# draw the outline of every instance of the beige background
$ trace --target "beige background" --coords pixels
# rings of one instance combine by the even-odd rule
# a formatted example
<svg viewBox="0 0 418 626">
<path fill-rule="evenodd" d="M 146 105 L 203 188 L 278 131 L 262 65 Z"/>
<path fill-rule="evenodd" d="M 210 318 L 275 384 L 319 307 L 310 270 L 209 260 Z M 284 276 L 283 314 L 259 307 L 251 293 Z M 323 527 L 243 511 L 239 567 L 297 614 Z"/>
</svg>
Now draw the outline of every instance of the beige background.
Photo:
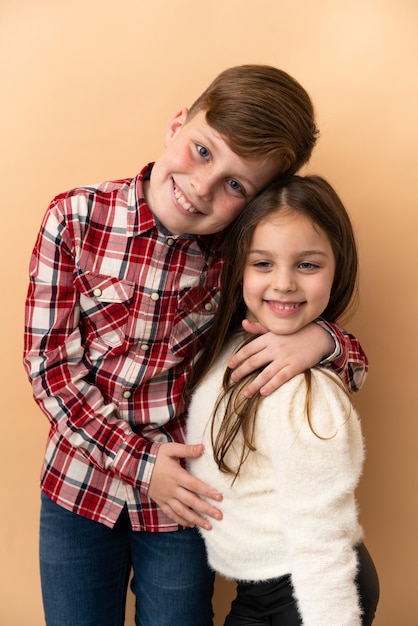
<svg viewBox="0 0 418 626">
<path fill-rule="evenodd" d="M 216 74 L 228 66 L 249 62 L 272 63 L 290 72 L 309 90 L 316 105 L 322 137 L 307 171 L 325 173 L 343 197 L 355 223 L 361 255 L 361 308 L 349 325 L 367 350 L 371 368 L 367 384 L 357 399 L 368 444 L 368 460 L 359 495 L 362 519 L 381 578 L 381 597 L 376 626 L 414 626 L 418 625 L 417 560 L 418 494 L 417 343 L 418 55 L 418 5 L 416 0 L 246 0 L 149 0 L 0 0 L 1 126 L 1 324 L 1 407 L 0 623 L 8 626 L 43 625 L 37 561 L 39 492 L 38 479 L 47 427 L 46 420 L 34 404 L 21 364 L 23 311 L 29 256 L 42 215 L 52 196 L 73 186 L 133 175 L 148 161 L 160 155 L 165 126 L 171 115 L 192 101 Z M 232 588 L 219 581 L 215 597 L 219 625 Z M 129 599 L 127 622 L 132 625 L 132 603 Z"/>
</svg>

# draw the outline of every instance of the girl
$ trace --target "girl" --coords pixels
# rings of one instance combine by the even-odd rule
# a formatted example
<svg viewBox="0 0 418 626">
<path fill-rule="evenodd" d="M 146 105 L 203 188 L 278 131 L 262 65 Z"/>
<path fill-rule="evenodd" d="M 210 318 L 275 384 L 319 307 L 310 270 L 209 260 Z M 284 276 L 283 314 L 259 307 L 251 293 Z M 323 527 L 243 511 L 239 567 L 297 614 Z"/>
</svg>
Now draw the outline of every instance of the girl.
<svg viewBox="0 0 418 626">
<path fill-rule="evenodd" d="M 259 323 L 261 328 L 281 334 L 293 334 L 320 316 L 331 322 L 339 322 L 355 302 L 357 279 L 357 253 L 352 227 L 344 206 L 331 186 L 319 176 L 293 177 L 277 183 L 252 201 L 235 223 L 227 240 L 227 260 L 222 277 L 221 298 L 211 335 L 193 370 L 189 385 L 191 400 L 188 422 L 188 441 L 203 441 L 205 448 L 204 456 L 189 461 L 191 473 L 215 486 L 222 494 L 223 521 L 214 522 L 211 532 L 201 529 L 211 567 L 225 577 L 237 579 L 237 594 L 224 626 L 264 625 L 351 626 L 372 624 L 378 599 L 378 581 L 374 564 L 362 541 L 363 532 L 358 520 L 355 495 L 364 460 L 363 443 L 359 419 L 341 382 L 330 370 L 319 366 L 293 378 L 268 397 L 245 397 L 243 390 L 249 379 L 236 383 L 227 364 L 231 355 L 250 338 L 241 329 L 242 318 Z"/>
</svg>

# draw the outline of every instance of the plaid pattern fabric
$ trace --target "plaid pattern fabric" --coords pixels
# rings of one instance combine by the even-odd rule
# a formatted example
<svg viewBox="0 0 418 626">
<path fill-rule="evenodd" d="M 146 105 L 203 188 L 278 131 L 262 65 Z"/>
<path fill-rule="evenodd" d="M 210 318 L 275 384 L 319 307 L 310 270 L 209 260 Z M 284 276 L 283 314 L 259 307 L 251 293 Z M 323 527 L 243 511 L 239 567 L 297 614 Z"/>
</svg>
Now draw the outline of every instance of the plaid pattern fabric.
<svg viewBox="0 0 418 626">
<path fill-rule="evenodd" d="M 178 529 L 146 495 L 159 444 L 168 441 L 184 442 L 184 411 L 182 393 L 192 357 L 202 344 L 217 307 L 221 261 L 213 252 L 217 248 L 218 236 L 195 237 L 171 236 L 158 226 L 143 198 L 142 182 L 149 174 L 151 165 L 147 165 L 137 177 L 80 188 L 59 195 L 52 201 L 43 221 L 31 259 L 29 288 L 27 297 L 24 360 L 37 402 L 50 421 L 50 429 L 41 480 L 43 492 L 61 506 L 112 527 L 126 502 L 134 530 L 161 531 Z M 334 369 L 344 369 L 344 379 L 356 390 L 365 371 L 365 357 L 355 339 L 333 325 L 338 346 Z"/>
<path fill-rule="evenodd" d="M 364 383 L 368 372 L 368 360 L 366 355 L 361 346 L 355 337 L 344 329 L 334 324 L 330 324 L 321 318 L 316 322 L 331 333 L 334 339 L 336 347 L 335 352 L 321 362 L 322 365 L 327 365 L 340 376 L 345 385 L 350 392 L 354 393 L 360 390 Z"/>
</svg>

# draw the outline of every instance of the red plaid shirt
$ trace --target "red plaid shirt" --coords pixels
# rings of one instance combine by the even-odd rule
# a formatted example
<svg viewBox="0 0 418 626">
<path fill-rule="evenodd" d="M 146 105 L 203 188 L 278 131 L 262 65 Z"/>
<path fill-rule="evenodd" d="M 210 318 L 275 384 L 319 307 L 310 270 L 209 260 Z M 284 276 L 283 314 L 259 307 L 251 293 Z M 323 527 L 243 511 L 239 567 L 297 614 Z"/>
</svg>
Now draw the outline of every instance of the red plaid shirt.
<svg viewBox="0 0 418 626">
<path fill-rule="evenodd" d="M 184 411 L 182 393 L 192 357 L 203 341 L 217 307 L 221 261 L 213 252 L 217 248 L 218 236 L 172 236 L 159 227 L 143 198 L 142 181 L 150 173 L 150 165 L 137 177 L 73 190 L 58 196 L 53 200 L 44 218 L 31 260 L 29 289 L 26 304 L 25 365 L 32 384 L 35 399 L 51 423 L 41 481 L 43 490 L 51 499 L 67 509 L 112 527 L 126 503 L 134 530 L 169 531 L 179 528 L 146 496 L 159 444 L 168 441 L 184 442 Z M 357 341 L 342 329 L 331 326 L 338 347 L 332 364 L 352 390 L 360 388 L 367 369 L 367 360 Z"/>
</svg>

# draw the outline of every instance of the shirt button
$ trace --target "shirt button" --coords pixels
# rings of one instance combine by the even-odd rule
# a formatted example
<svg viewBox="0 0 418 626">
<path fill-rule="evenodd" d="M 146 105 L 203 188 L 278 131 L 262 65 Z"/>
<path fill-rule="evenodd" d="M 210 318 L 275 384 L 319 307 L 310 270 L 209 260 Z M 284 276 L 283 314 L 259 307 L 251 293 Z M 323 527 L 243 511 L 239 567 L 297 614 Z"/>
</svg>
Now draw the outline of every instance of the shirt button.
<svg viewBox="0 0 418 626">
<path fill-rule="evenodd" d="M 154 301 L 158 301 L 159 299 L 159 294 L 155 292 L 153 292 L 150 297 Z"/>
<path fill-rule="evenodd" d="M 123 392 L 123 396 L 125 399 L 129 399 L 131 396 L 131 392 L 128 390 L 127 390 Z"/>
<path fill-rule="evenodd" d="M 168 246 L 172 246 L 174 244 L 175 240 L 172 238 L 168 238 L 166 241 L 166 242 Z"/>
<path fill-rule="evenodd" d="M 96 288 L 95 290 L 94 288 L 93 294 L 94 296 L 99 297 L 102 295 L 102 290 L 100 288 Z"/>
<path fill-rule="evenodd" d="M 206 311 L 211 311 L 213 307 L 214 306 L 210 303 L 206 303 L 204 308 L 205 308 Z"/>
<path fill-rule="evenodd" d="M 140 349 L 142 351 L 147 351 L 149 348 L 148 344 L 141 344 Z"/>
</svg>

